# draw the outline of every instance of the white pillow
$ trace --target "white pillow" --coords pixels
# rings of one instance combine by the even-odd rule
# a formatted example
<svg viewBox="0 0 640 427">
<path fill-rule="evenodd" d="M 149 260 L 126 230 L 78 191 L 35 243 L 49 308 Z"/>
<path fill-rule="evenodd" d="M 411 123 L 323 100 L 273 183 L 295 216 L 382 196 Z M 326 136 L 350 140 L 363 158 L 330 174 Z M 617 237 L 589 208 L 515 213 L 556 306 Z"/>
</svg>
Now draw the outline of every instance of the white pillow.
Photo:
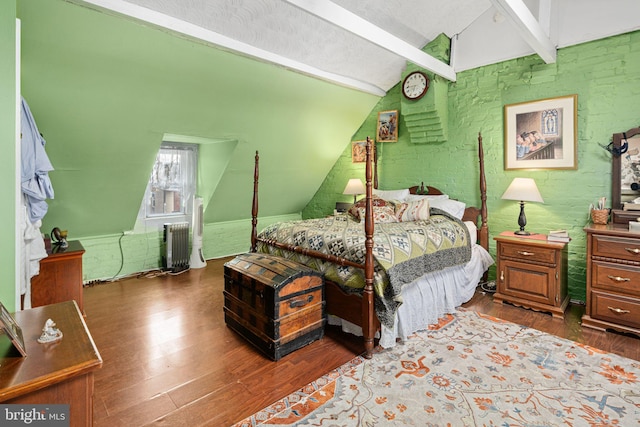
<svg viewBox="0 0 640 427">
<path fill-rule="evenodd" d="M 446 212 L 459 219 L 462 219 L 466 207 L 465 203 L 450 199 L 436 199 L 434 200 L 429 200 L 430 204 L 430 207 L 438 208 Z"/>
<path fill-rule="evenodd" d="M 409 194 L 409 189 L 395 190 L 385 190 L 373 189 L 373 194 L 385 200 L 389 201 L 394 200 L 405 201 L 405 199 Z"/>
<path fill-rule="evenodd" d="M 444 200 L 449 199 L 449 196 L 444 194 L 442 195 L 425 195 L 409 194 L 405 199 L 404 201 L 414 201 L 426 199 L 433 200 Z"/>
</svg>

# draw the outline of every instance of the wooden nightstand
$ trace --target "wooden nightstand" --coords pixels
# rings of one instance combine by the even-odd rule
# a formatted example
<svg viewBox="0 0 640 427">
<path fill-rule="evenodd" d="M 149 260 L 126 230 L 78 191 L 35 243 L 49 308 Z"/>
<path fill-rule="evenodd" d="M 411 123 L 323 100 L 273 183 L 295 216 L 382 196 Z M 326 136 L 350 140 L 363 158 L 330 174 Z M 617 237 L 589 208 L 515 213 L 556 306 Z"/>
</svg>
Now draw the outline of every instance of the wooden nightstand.
<svg viewBox="0 0 640 427">
<path fill-rule="evenodd" d="M 569 302 L 569 296 L 567 290 L 567 244 L 562 242 L 550 242 L 546 240 L 546 235 L 534 235 L 526 237 L 515 236 L 512 232 L 504 232 L 493 239 L 497 242 L 497 289 L 492 300 L 497 303 L 507 302 L 535 310 L 549 312 L 555 317 L 564 317 L 564 312 Z"/>
<path fill-rule="evenodd" d="M 81 312 L 84 313 L 83 298 L 83 286 L 82 257 L 85 251 L 80 241 L 68 241 L 69 246 L 64 248 L 54 245 L 48 251 L 48 256 L 40 261 L 40 273 L 31 279 L 31 307 L 37 307 L 70 300 L 75 300 Z"/>
</svg>

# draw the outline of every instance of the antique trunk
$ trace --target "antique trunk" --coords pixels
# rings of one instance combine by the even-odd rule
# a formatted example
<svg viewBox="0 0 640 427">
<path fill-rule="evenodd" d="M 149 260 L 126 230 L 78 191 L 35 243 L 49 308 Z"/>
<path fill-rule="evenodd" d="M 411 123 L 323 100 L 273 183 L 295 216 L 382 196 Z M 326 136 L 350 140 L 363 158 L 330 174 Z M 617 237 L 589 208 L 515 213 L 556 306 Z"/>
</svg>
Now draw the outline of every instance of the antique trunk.
<svg viewBox="0 0 640 427">
<path fill-rule="evenodd" d="M 283 356 L 322 337 L 324 333 L 325 316 L 324 301 L 324 279 L 321 274 L 301 264 L 281 257 L 258 253 L 247 253 L 238 256 L 225 264 L 224 314 L 227 326 L 236 331 L 273 360 L 278 360 Z"/>
</svg>

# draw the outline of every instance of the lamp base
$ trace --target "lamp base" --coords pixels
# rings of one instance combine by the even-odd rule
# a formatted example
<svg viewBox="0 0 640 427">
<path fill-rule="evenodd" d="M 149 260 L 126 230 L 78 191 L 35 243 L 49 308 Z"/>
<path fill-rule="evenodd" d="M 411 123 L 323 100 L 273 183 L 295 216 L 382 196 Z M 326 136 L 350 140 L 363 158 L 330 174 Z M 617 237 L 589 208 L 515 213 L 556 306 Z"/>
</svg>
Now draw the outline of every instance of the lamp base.
<svg viewBox="0 0 640 427">
<path fill-rule="evenodd" d="M 531 235 L 531 233 L 527 231 L 523 230 L 518 230 L 513 233 L 517 235 L 527 236 Z"/>
</svg>

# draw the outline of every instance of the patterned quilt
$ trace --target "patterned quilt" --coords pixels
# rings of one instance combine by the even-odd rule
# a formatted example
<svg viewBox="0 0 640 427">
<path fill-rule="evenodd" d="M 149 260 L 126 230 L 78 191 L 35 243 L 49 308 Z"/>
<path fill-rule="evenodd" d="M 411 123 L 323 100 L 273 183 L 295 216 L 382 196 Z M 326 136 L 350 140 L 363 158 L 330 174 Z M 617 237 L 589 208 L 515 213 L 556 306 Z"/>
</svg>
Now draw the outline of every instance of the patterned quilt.
<svg viewBox="0 0 640 427">
<path fill-rule="evenodd" d="M 373 253 L 375 262 L 374 271 L 375 308 L 379 319 L 387 327 L 392 327 L 397 307 L 402 303 L 401 293 L 402 287 L 426 273 L 453 266 L 467 263 L 471 256 L 471 242 L 468 230 L 463 222 L 436 208 L 431 208 L 429 220 L 397 223 L 379 223 L 375 225 Z M 357 222 L 346 214 L 325 218 L 275 223 L 264 229 L 259 237 L 301 247 L 344 258 L 354 262 L 364 264 L 365 256 L 365 245 L 364 222 Z M 358 268 L 342 266 L 293 252 L 268 246 L 260 242 L 257 250 L 295 260 L 323 273 L 327 279 L 337 283 L 350 293 L 361 293 L 364 286 L 364 271 Z"/>
</svg>

